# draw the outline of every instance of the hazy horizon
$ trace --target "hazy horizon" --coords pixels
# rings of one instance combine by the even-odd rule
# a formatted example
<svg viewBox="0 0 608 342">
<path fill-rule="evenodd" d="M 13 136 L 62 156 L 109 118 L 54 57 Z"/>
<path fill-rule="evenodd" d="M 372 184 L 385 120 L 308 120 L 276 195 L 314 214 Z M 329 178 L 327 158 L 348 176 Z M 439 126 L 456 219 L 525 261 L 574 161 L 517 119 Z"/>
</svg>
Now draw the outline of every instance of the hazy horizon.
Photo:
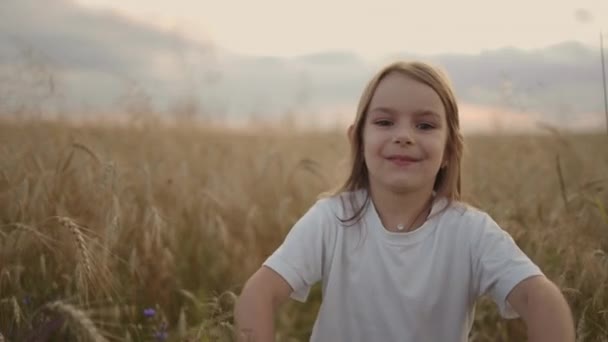
<svg viewBox="0 0 608 342">
<path fill-rule="evenodd" d="M 228 7 L 214 7 L 206 2 L 181 1 L 182 6 L 151 2 L 145 9 L 137 0 L 117 2 L 108 0 L 52 0 L 42 16 L 37 0 L 5 0 L 0 5 L 0 108 L 5 113 L 44 111 L 96 115 L 148 110 L 160 113 L 174 113 L 234 121 L 250 119 L 281 120 L 286 114 L 296 117 L 306 125 L 343 125 L 354 118 L 354 108 L 365 83 L 380 65 L 396 59 L 423 59 L 444 68 L 452 80 L 462 108 L 463 128 L 468 129 L 488 129 L 499 125 L 508 130 L 534 127 L 539 122 L 576 129 L 604 127 L 598 23 L 607 16 L 608 6 L 595 0 L 561 3 L 546 15 L 548 26 L 532 32 L 530 39 L 521 38 L 521 31 L 514 30 L 511 36 L 497 29 L 498 25 L 509 31 L 505 19 L 496 17 L 497 24 L 480 25 L 497 14 L 494 8 L 483 19 L 471 14 L 471 27 L 486 28 L 494 42 L 486 44 L 458 25 L 446 39 L 462 43 L 442 44 L 430 29 L 416 34 L 422 39 L 420 45 L 413 39 L 407 47 L 370 45 L 371 53 L 352 47 L 352 40 L 368 41 L 355 29 L 342 44 L 340 37 L 321 37 L 329 31 L 322 20 L 302 33 L 302 38 L 292 37 L 294 44 L 281 45 L 281 35 L 288 37 L 291 29 L 305 29 L 299 18 L 278 28 L 275 16 L 294 17 L 294 12 L 270 0 L 260 2 L 248 12 L 262 22 L 264 11 L 275 7 L 276 13 L 267 13 L 269 25 L 276 29 L 266 38 L 244 21 L 239 26 Z M 260 45 L 259 57 L 244 43 L 240 47 L 221 32 L 227 25 L 217 18 L 206 20 L 214 11 L 228 16 L 226 21 L 245 38 Z M 201 11 L 199 17 L 215 28 L 204 34 L 192 27 L 188 30 L 176 28 L 191 21 L 199 5 L 210 10 L 206 17 Z M 374 10 L 384 21 L 405 10 L 400 3 L 383 2 Z M 541 7 L 533 5 L 522 13 L 519 30 L 530 30 L 528 19 L 538 15 Z M 371 6 L 356 2 L 355 10 L 343 24 L 347 28 Z M 555 23 L 578 28 L 560 39 L 552 29 Z M 516 1 L 504 11 L 504 16 L 525 8 L 525 3 Z M 318 3 L 312 2 L 299 14 L 310 19 Z M 417 20 L 432 18 L 432 7 L 423 7 Z M 377 32 L 387 32 L 385 41 L 394 41 L 393 31 L 382 25 Z M 330 10 L 340 10 L 340 5 L 326 7 L 321 17 L 330 17 Z M 463 3 L 464 10 L 479 3 L 472 0 Z M 445 25 L 432 24 L 438 30 L 447 30 L 450 18 Z M 385 14 L 387 6 L 395 6 L 392 16 Z M 159 12 L 164 12 L 164 20 L 157 21 Z M 468 48 L 462 41 L 470 40 Z"/>
</svg>

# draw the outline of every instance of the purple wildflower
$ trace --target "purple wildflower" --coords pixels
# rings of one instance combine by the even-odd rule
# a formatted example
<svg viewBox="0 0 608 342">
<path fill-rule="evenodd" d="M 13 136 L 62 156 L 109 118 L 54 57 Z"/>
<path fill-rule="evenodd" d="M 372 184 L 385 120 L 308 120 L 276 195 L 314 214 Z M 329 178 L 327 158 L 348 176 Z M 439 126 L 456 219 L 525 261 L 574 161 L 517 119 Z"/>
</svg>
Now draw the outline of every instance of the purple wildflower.
<svg viewBox="0 0 608 342">
<path fill-rule="evenodd" d="M 155 316 L 156 312 L 156 310 L 152 308 L 145 308 L 143 312 L 144 316 L 149 318 Z"/>
</svg>

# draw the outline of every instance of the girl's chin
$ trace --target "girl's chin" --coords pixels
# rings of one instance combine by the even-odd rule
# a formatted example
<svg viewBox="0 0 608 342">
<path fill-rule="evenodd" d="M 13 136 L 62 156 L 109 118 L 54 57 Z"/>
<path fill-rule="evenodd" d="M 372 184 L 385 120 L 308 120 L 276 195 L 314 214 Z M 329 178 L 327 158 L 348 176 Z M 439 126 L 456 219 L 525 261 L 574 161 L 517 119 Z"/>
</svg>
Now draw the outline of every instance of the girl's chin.
<svg viewBox="0 0 608 342">
<path fill-rule="evenodd" d="M 395 192 L 407 192 L 418 191 L 424 188 L 427 188 L 428 183 L 423 180 L 416 179 L 412 179 L 412 177 L 408 177 L 407 179 L 403 178 L 397 178 L 389 179 L 385 182 L 383 182 L 385 186 Z M 433 180 L 428 180 L 432 185 Z"/>
<path fill-rule="evenodd" d="M 409 192 L 414 191 L 418 189 L 420 189 L 421 185 L 416 182 L 412 182 L 411 180 L 404 181 L 406 180 L 395 180 L 393 181 L 387 182 L 386 186 L 390 189 L 395 192 Z"/>
</svg>

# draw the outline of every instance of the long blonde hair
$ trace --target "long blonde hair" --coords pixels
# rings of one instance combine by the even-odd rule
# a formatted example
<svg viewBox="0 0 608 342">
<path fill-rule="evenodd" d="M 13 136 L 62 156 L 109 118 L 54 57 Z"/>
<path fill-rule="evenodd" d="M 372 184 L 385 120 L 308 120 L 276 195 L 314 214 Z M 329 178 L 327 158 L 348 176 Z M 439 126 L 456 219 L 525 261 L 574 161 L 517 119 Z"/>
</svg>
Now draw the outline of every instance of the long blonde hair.
<svg viewBox="0 0 608 342">
<path fill-rule="evenodd" d="M 356 208 L 355 198 L 351 197 L 350 203 L 355 215 L 346 219 L 341 219 L 342 223 L 349 222 L 356 223 L 360 218 L 364 209 L 369 202 L 369 176 L 363 153 L 363 132 L 371 100 L 380 82 L 390 73 L 397 72 L 429 86 L 438 94 L 445 108 L 448 131 L 445 152 L 447 157 L 445 166 L 440 169 L 435 180 L 434 191 L 437 197 L 445 197 L 449 203 L 461 200 L 461 162 L 464 146 L 463 137 L 460 131 L 459 113 L 455 96 L 447 76 L 437 68 L 426 63 L 418 61 L 410 62 L 400 61 L 385 66 L 369 81 L 362 94 L 358 105 L 351 142 L 351 165 L 349 174 L 344 183 L 333 192 L 334 196 L 363 189 L 367 190 L 368 194 L 364 204 Z"/>
</svg>

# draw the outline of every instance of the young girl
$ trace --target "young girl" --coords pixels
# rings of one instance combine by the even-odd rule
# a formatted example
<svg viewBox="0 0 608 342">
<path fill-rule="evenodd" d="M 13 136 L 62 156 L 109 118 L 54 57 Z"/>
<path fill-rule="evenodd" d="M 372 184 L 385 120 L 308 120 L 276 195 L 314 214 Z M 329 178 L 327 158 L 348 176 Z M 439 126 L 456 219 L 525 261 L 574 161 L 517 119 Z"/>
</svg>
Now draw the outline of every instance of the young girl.
<svg viewBox="0 0 608 342">
<path fill-rule="evenodd" d="M 574 341 L 574 330 L 570 310 L 560 291 L 518 247 L 510 236 L 487 214 L 460 202 L 460 176 L 463 139 L 459 129 L 458 107 L 452 90 L 442 73 L 430 65 L 419 62 L 397 62 L 380 70 L 363 92 L 354 124 L 349 127 L 348 136 L 351 144 L 352 164 L 349 177 L 335 194 L 317 201 L 293 227 L 282 244 L 247 282 L 236 305 L 235 316 L 240 341 L 274 341 L 274 314 L 289 297 L 304 302 L 313 284 L 322 281 L 323 299 L 312 333 L 311 341 L 415 341 L 466 342 L 474 319 L 475 301 L 486 293 L 495 301 L 504 318 L 522 317 L 527 325 L 530 341 Z"/>
</svg>

